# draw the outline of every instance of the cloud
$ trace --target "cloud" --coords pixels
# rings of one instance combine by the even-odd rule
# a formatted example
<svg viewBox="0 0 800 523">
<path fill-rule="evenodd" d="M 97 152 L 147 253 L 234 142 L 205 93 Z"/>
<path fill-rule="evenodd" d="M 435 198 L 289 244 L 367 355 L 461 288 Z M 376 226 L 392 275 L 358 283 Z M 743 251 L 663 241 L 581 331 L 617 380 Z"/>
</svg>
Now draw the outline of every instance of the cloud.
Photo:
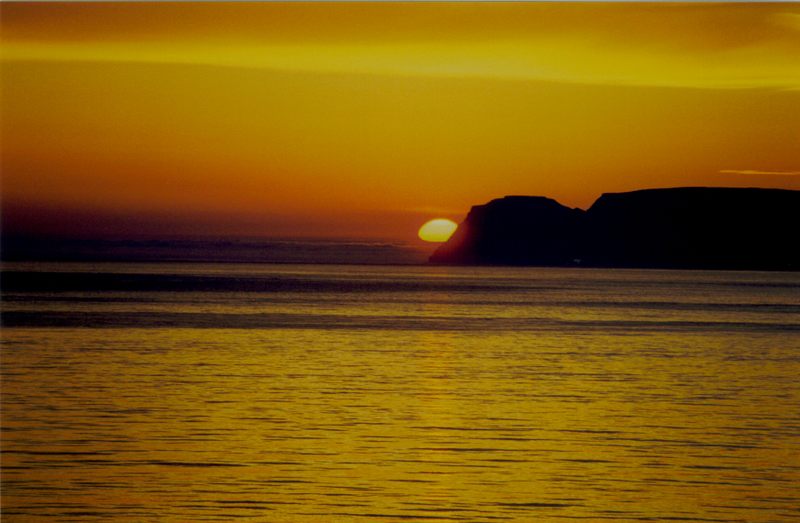
<svg viewBox="0 0 800 523">
<path fill-rule="evenodd" d="M 800 12 L 795 7 L 769 4 L 625 5 L 565 6 L 500 4 L 488 7 L 483 4 L 386 6 L 322 4 L 286 7 L 237 5 L 228 7 L 194 5 L 177 16 L 170 6 L 115 6 L 114 10 L 102 6 L 43 8 L 12 6 L 3 23 L 3 60 L 194 65 L 308 73 L 463 78 L 558 82 L 574 84 L 717 89 L 800 89 L 800 38 Z"/>
<path fill-rule="evenodd" d="M 747 170 L 727 169 L 725 170 L 720 170 L 719 173 L 724 174 L 752 175 L 775 176 L 800 176 L 800 171 L 777 171 L 755 170 Z"/>
<path fill-rule="evenodd" d="M 716 89 L 771 88 L 800 89 L 800 68 L 794 58 L 769 45 L 757 45 L 711 53 L 681 53 L 671 50 L 642 48 L 571 35 L 560 35 L 518 40 L 450 42 L 311 43 L 231 45 L 141 43 L 137 44 L 110 42 L 56 44 L 28 42 L 7 43 L 3 54 L 5 60 L 117 62 L 122 63 L 171 63 L 336 74 L 364 74 L 546 81 L 580 84 L 702 88 Z"/>
</svg>

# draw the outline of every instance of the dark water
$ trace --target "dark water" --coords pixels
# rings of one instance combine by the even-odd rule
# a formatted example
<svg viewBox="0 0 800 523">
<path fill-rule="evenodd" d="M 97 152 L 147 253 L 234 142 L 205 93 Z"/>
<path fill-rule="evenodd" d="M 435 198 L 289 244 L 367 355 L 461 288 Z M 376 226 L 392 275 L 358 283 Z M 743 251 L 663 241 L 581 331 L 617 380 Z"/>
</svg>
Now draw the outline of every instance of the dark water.
<svg viewBox="0 0 800 523">
<path fill-rule="evenodd" d="M 400 265 L 425 263 L 431 252 L 430 246 L 400 242 L 359 240 L 285 239 L 172 239 L 166 240 L 102 239 L 71 239 L 55 237 L 17 236 L 3 235 L 0 240 L 3 261 L 80 262 L 208 262 L 231 263 L 314 263 L 320 260 L 340 264 L 381 264 Z"/>
<path fill-rule="evenodd" d="M 684 521 L 779 522 L 800 520 L 800 274 L 764 273 L 285 265 L 7 263 L 2 273 L 2 491 L 3 521 L 188 521 L 249 519 L 282 522 L 351 521 Z"/>
</svg>

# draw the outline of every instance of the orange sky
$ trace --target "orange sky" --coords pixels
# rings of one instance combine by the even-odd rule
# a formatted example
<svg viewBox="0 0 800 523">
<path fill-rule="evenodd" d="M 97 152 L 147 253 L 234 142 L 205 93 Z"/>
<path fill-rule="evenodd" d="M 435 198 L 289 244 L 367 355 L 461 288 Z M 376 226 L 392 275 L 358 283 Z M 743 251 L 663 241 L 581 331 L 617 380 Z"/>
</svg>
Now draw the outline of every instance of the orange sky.
<svg viewBox="0 0 800 523">
<path fill-rule="evenodd" d="M 55 232 L 68 235 L 209 235 L 415 238 L 419 224 L 438 215 L 459 221 L 472 205 L 508 194 L 548 195 L 568 205 L 586 207 L 602 192 L 690 185 L 800 188 L 800 8 L 792 4 L 355 3 L 280 3 L 2 4 L 2 198 L 5 232 Z"/>
</svg>

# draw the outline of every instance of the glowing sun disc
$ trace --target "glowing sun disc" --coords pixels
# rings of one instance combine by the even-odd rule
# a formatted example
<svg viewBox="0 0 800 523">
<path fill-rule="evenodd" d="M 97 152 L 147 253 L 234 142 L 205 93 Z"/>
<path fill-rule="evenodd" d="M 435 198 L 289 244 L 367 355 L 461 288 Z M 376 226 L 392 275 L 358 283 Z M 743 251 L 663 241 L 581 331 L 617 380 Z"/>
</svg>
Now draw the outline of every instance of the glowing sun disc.
<svg viewBox="0 0 800 523">
<path fill-rule="evenodd" d="M 459 226 L 454 222 L 448 219 L 439 218 L 428 221 L 419 229 L 418 234 L 419 238 L 428 242 L 437 242 L 439 243 L 447 241 Z"/>
</svg>

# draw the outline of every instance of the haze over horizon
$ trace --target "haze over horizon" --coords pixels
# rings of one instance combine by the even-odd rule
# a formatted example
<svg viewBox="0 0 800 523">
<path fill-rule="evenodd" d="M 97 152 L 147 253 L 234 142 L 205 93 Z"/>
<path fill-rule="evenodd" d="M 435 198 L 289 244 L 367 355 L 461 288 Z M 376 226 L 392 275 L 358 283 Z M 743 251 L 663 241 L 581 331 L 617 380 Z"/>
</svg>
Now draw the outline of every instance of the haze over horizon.
<svg viewBox="0 0 800 523">
<path fill-rule="evenodd" d="M 433 217 L 461 220 L 470 207 L 507 194 L 543 195 L 572 207 L 587 208 L 601 193 L 674 186 L 716 186 L 800 189 L 800 6 L 789 4 L 432 4 L 420 3 L 308 4 L 3 4 L 2 8 L 2 208 L 4 233 L 100 237 L 221 236 L 415 239 L 418 226 Z"/>
</svg>

